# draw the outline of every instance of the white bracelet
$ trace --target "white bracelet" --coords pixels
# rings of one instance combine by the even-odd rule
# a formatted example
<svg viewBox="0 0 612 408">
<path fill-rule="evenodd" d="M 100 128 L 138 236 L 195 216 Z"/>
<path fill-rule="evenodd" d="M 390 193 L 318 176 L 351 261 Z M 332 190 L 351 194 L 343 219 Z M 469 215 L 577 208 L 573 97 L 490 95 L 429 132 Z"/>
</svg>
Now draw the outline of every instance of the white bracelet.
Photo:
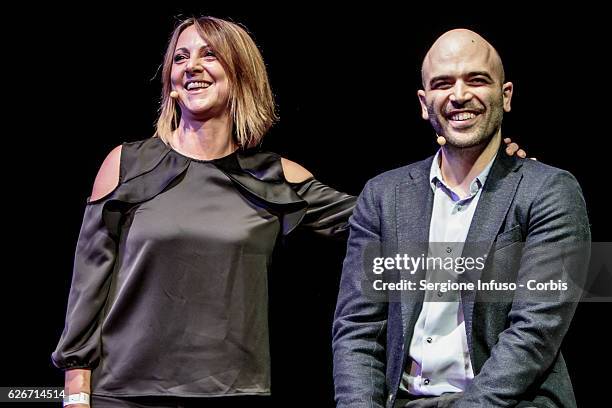
<svg viewBox="0 0 612 408">
<path fill-rule="evenodd" d="M 71 394 L 64 398 L 63 402 L 63 406 L 65 407 L 70 405 L 79 404 L 83 404 L 89 406 L 90 404 L 90 395 L 84 392 L 81 392 L 77 394 Z"/>
</svg>

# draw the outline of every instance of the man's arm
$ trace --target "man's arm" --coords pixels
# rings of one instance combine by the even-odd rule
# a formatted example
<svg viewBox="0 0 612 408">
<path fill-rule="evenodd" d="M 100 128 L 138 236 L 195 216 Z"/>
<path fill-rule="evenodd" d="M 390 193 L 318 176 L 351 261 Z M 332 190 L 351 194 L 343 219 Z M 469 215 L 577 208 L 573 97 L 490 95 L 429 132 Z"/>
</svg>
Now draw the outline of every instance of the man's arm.
<svg viewBox="0 0 612 408">
<path fill-rule="evenodd" d="M 559 248 L 584 247 L 584 243 L 590 242 L 590 232 L 585 203 L 579 185 L 573 176 L 566 172 L 557 172 L 548 177 L 544 182 L 529 210 L 529 220 L 526 240 L 518 273 L 518 282 L 525 283 L 532 278 L 541 281 L 552 277 L 560 279 L 574 278 L 568 281 L 568 290 L 562 293 L 553 301 L 545 302 L 535 294 L 520 293 L 522 299 L 514 301 L 508 316 L 510 326 L 500 334 L 497 344 L 492 349 L 491 354 L 474 380 L 454 407 L 498 407 L 513 406 L 528 393 L 554 361 L 574 313 L 580 290 L 584 282 L 581 271 L 588 262 L 588 254 L 582 251 L 562 256 Z"/>
<path fill-rule="evenodd" d="M 385 344 L 387 320 L 387 303 L 370 301 L 362 292 L 362 281 L 367 278 L 364 269 L 364 254 L 379 256 L 380 250 L 380 213 L 372 194 L 371 183 L 367 183 L 359 198 L 350 222 L 350 234 L 343 269 L 333 328 L 334 381 L 336 402 L 339 408 L 384 407 L 385 389 Z"/>
</svg>

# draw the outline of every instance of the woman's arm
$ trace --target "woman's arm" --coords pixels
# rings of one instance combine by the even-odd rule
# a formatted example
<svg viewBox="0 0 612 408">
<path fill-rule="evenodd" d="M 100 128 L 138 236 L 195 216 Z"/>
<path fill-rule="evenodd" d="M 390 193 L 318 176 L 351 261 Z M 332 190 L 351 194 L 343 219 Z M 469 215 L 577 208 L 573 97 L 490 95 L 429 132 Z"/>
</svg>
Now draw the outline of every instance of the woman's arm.
<svg viewBox="0 0 612 408">
<path fill-rule="evenodd" d="M 120 160 L 122 147 L 120 144 L 110 152 L 102 164 L 95 179 L 90 200 L 93 201 L 97 200 L 105 196 L 114 190 L 117 185 L 118 185 L 120 173 Z"/>
<path fill-rule="evenodd" d="M 285 179 L 290 183 L 300 183 L 308 179 L 313 177 L 313 174 L 307 170 L 302 166 L 292 161 L 285 158 L 281 158 L 281 162 Z"/>
<path fill-rule="evenodd" d="M 310 172 L 300 165 L 285 158 L 281 158 L 283 170 L 286 181 L 290 183 L 294 191 L 309 204 L 306 213 L 300 223 L 301 227 L 315 232 L 319 234 L 344 239 L 348 230 L 348 221 L 356 201 L 356 197 L 338 191 L 316 180 Z"/>
<path fill-rule="evenodd" d="M 286 181 L 290 183 L 297 194 L 309 204 L 306 214 L 300 223 L 301 227 L 311 230 L 323 235 L 336 237 L 341 239 L 345 238 L 348 231 L 348 221 L 355 205 L 356 197 L 338 191 L 320 182 L 313 177 L 312 173 L 299 164 L 281 157 L 281 163 Z M 516 144 L 506 137 L 506 152 L 509 156 L 516 155 L 520 157 L 525 157 L 525 152 Z"/>
<path fill-rule="evenodd" d="M 110 152 L 102 164 L 95 180 L 91 196 L 87 205 L 77 247 L 71 288 L 67 311 L 66 325 L 58 346 L 52 357 L 56 366 L 65 370 L 65 392 L 66 396 L 83 392 L 90 394 L 91 367 L 98 359 L 98 341 L 99 331 L 95 322 L 99 317 L 107 296 L 110 281 L 109 277 L 115 260 L 116 238 L 104 223 L 102 213 L 104 204 L 101 200 L 116 188 L 119 183 L 120 169 L 121 145 Z M 74 408 L 87 406 L 83 404 L 72 404 Z"/>
<path fill-rule="evenodd" d="M 65 371 L 65 385 L 64 390 L 66 396 L 74 394 L 78 394 L 82 392 L 89 394 L 91 393 L 90 379 L 91 377 L 91 370 L 87 369 L 73 369 Z M 72 408 L 85 408 L 89 406 L 85 404 L 74 404 L 69 406 Z"/>
</svg>

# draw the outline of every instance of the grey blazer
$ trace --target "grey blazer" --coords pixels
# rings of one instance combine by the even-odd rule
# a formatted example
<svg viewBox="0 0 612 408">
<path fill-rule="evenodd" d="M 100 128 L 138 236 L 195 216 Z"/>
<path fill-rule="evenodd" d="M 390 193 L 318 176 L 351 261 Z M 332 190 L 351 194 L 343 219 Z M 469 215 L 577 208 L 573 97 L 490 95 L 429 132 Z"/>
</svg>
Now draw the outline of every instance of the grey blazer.
<svg viewBox="0 0 612 408">
<path fill-rule="evenodd" d="M 525 298 L 485 303 L 475 291 L 463 291 L 461 295 L 468 343 L 475 379 L 453 407 L 506 407 L 510 406 L 575 407 L 576 403 L 566 365 L 559 350 L 575 310 L 581 280 L 588 261 L 588 251 L 562 258 L 540 249 L 547 243 L 590 243 L 590 232 L 585 203 L 578 183 L 570 173 L 535 161 L 509 157 L 500 148 L 479 200 L 465 243 L 482 242 L 491 256 L 481 278 L 523 282 L 532 278 L 540 280 L 543 269 L 556 278 L 556 271 L 573 272 L 573 280 L 568 290 L 553 301 L 542 301 Z M 408 362 L 408 350 L 415 323 L 422 307 L 423 291 L 404 293 L 401 301 L 376 302 L 362 293 L 362 285 L 368 278 L 364 273 L 365 251 L 391 255 L 428 241 L 433 195 L 429 180 L 431 158 L 382 174 L 368 182 L 361 194 L 350 222 L 351 227 L 333 328 L 334 377 L 337 406 L 349 408 L 372 407 L 391 407 L 395 401 L 402 374 Z M 470 255 L 467 245 L 462 256 Z"/>
</svg>

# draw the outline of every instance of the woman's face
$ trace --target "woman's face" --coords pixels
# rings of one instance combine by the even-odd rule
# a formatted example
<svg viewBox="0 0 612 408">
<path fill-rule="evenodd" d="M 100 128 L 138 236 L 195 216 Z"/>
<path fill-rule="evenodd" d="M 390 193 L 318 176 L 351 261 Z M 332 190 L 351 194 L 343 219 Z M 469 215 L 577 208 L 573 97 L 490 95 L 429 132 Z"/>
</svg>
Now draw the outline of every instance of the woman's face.
<svg viewBox="0 0 612 408">
<path fill-rule="evenodd" d="M 229 81 L 224 69 L 216 57 L 214 52 L 200 36 L 195 26 L 191 25 L 182 31 L 178 39 L 174 53 L 171 74 L 171 83 L 172 89 L 178 92 L 178 102 L 183 118 L 202 120 L 223 116 L 228 113 Z"/>
</svg>

